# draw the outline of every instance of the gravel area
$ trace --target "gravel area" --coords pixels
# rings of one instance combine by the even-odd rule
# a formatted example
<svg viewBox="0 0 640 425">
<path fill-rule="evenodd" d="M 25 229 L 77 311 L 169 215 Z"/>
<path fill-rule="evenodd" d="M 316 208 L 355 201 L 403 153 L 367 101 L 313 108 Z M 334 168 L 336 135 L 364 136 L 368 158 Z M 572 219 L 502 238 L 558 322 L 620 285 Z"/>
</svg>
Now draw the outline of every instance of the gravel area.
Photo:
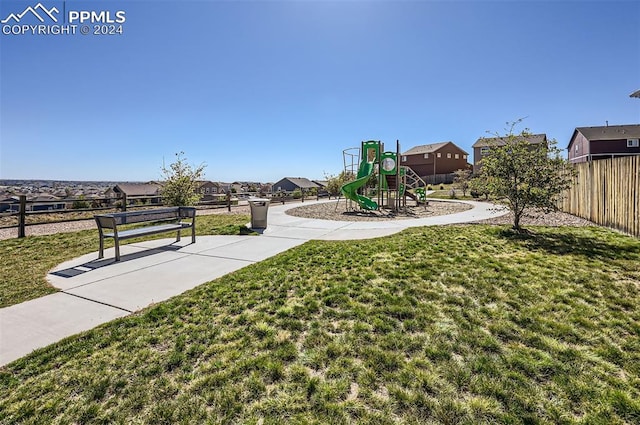
<svg viewBox="0 0 640 425">
<path fill-rule="evenodd" d="M 536 210 L 527 210 L 521 220 L 521 226 L 548 226 L 552 227 L 569 226 L 579 227 L 584 226 L 597 226 L 597 224 L 585 219 L 562 212 L 557 212 L 545 213 L 544 211 Z M 513 224 L 513 214 L 510 213 L 503 216 L 475 222 L 474 223 L 480 224 L 509 225 Z"/>
<path fill-rule="evenodd" d="M 327 203 L 315 205 L 298 207 L 287 211 L 287 214 L 307 218 L 348 221 L 371 221 L 428 217 L 457 213 L 472 208 L 465 204 L 445 202 L 430 200 L 427 208 L 411 206 L 406 213 L 402 212 L 395 214 L 387 212 L 362 212 L 356 211 L 346 212 L 344 200 L 336 207 L 336 203 Z M 521 226 L 548 226 L 552 227 L 567 226 L 596 226 L 594 222 L 561 212 L 554 212 L 548 213 L 538 210 L 528 210 L 521 219 Z M 472 222 L 476 224 L 509 225 L 513 224 L 513 215 L 510 213 L 499 217 Z"/>
<path fill-rule="evenodd" d="M 468 204 L 435 201 L 429 201 L 429 206 L 407 206 L 406 211 L 393 212 L 389 210 L 373 211 L 362 211 L 358 210 L 350 211 L 346 211 L 347 205 L 345 201 L 338 201 L 298 207 L 286 211 L 287 214 L 298 217 L 329 220 L 340 221 L 380 221 L 410 219 L 430 217 L 452 214 L 471 209 Z"/>
</svg>

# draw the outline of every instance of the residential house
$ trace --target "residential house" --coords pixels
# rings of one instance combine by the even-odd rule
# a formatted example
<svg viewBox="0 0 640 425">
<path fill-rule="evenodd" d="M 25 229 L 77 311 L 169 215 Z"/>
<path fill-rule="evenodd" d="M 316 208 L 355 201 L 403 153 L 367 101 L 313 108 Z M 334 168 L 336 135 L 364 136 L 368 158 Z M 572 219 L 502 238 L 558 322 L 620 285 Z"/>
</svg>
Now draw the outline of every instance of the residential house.
<svg viewBox="0 0 640 425">
<path fill-rule="evenodd" d="M 484 138 L 484 137 L 477 140 L 472 146 L 474 150 L 474 161 L 473 170 L 474 174 L 478 174 L 481 169 L 481 162 L 483 157 L 489 154 L 492 147 L 503 146 L 507 144 L 507 137 L 500 137 Z M 547 138 L 546 134 L 534 134 L 527 136 L 526 141 L 532 146 L 541 144 L 542 143 L 547 144 Z M 520 141 L 524 139 L 519 135 L 515 136 L 515 140 Z"/>
<path fill-rule="evenodd" d="M 579 163 L 602 159 L 624 156 L 640 155 L 640 124 L 632 125 L 621 125 L 590 127 L 579 127 L 575 129 L 568 145 L 568 159 L 570 163 Z"/>
<path fill-rule="evenodd" d="M 232 188 L 236 193 L 253 192 L 257 192 L 260 190 L 261 184 L 260 182 L 238 181 L 231 183 Z"/>
<path fill-rule="evenodd" d="M 127 203 L 131 203 L 133 199 L 137 198 L 144 201 L 149 201 L 153 204 L 157 204 L 161 203 L 161 192 L 162 186 L 160 183 L 152 182 L 147 183 L 119 183 L 114 186 L 113 191 L 118 197 L 125 197 L 130 201 Z"/>
<path fill-rule="evenodd" d="M 454 181 L 452 173 L 460 169 L 467 169 L 471 166 L 467 163 L 468 153 L 460 148 L 451 141 L 422 145 L 414 147 L 403 153 L 402 152 L 400 165 L 409 167 L 426 182 L 434 184 Z"/>
<path fill-rule="evenodd" d="M 285 177 L 272 185 L 272 192 L 278 192 L 282 191 L 287 192 L 291 192 L 297 189 L 299 189 L 304 192 L 305 192 L 313 188 L 317 188 L 320 186 L 306 178 L 298 177 Z"/>
<path fill-rule="evenodd" d="M 206 201 L 211 200 L 217 199 L 221 195 L 225 193 L 221 188 L 219 183 L 215 182 L 207 181 L 198 181 L 198 187 L 197 192 L 201 195 L 201 199 Z"/>
<path fill-rule="evenodd" d="M 222 182 L 216 182 L 217 186 L 218 185 L 220 192 L 221 193 L 230 193 L 232 189 L 232 183 Z"/>
<path fill-rule="evenodd" d="M 19 196 L 11 195 L 13 196 L 6 196 L 0 199 L 0 212 L 16 212 L 20 210 L 19 203 Z"/>
<path fill-rule="evenodd" d="M 29 199 L 26 208 L 27 211 L 40 211 L 63 210 L 66 208 L 66 203 L 58 197 L 48 194 L 44 193 Z"/>
</svg>

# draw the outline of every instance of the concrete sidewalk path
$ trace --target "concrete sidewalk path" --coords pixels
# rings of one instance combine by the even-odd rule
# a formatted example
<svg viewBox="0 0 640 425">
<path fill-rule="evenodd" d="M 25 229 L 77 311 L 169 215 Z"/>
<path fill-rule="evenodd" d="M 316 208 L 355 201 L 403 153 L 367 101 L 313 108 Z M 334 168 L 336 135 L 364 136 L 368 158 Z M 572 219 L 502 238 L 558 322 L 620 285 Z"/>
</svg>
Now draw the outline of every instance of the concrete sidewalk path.
<svg viewBox="0 0 640 425">
<path fill-rule="evenodd" d="M 473 209 L 455 214 L 427 218 L 373 222 L 355 222 L 308 219 L 291 216 L 284 212 L 303 204 L 271 206 L 268 213 L 268 228 L 259 236 L 199 236 L 195 245 L 185 238 L 178 243 L 173 239 L 155 240 L 121 246 L 121 262 L 114 262 L 114 248 L 105 250 L 105 258 L 97 260 L 97 251 L 61 264 L 48 274 L 47 279 L 60 292 L 16 305 L 0 309 L 0 366 L 62 339 L 168 299 L 209 281 L 278 254 L 312 239 L 331 240 L 363 239 L 386 236 L 410 227 L 470 222 L 503 215 L 507 212 L 496 212 L 494 205 L 479 202 L 459 201 L 472 205 Z M 316 202 L 308 202 L 303 205 L 310 205 Z"/>
</svg>

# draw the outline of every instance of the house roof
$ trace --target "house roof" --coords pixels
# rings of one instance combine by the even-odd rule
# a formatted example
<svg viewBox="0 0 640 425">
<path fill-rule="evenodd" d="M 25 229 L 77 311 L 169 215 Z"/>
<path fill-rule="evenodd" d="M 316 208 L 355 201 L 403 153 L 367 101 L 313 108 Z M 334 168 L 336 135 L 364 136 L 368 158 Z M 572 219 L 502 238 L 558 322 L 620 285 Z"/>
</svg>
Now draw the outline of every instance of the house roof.
<svg viewBox="0 0 640 425">
<path fill-rule="evenodd" d="M 639 98 L 640 98 L 640 90 L 638 90 L 630 94 L 630 97 Z"/>
<path fill-rule="evenodd" d="M 156 183 L 118 183 L 114 188 L 114 192 L 124 193 L 128 196 L 142 196 L 157 195 L 162 186 Z"/>
<path fill-rule="evenodd" d="M 296 186 L 303 189 L 308 188 L 312 188 L 320 186 L 306 178 L 300 177 L 286 177 L 279 181 L 287 180 L 289 181 Z"/>
<path fill-rule="evenodd" d="M 579 131 L 588 141 L 597 140 L 617 140 L 631 138 L 640 138 L 640 124 L 633 124 L 631 125 L 618 125 L 608 126 L 586 127 L 577 127 L 574 132 L 570 141 L 569 146 Z"/>
<path fill-rule="evenodd" d="M 438 143 L 428 144 L 416 146 L 401 154 L 404 156 L 420 154 L 431 153 L 435 152 L 443 147 L 448 144 L 453 142 L 442 142 Z"/>
<path fill-rule="evenodd" d="M 62 200 L 58 197 L 50 194 L 38 194 L 38 195 L 29 199 L 32 202 L 40 202 L 55 201 Z"/>
<path fill-rule="evenodd" d="M 217 186 L 221 185 L 217 182 L 215 182 L 207 180 L 204 180 L 200 181 L 196 181 L 197 185 L 200 187 L 201 187 L 205 185 L 213 185 Z"/>
<path fill-rule="evenodd" d="M 474 148 L 478 147 L 497 146 L 502 146 L 506 145 L 507 141 L 507 137 L 498 137 L 488 138 L 482 137 L 475 142 L 472 146 Z M 537 144 L 545 142 L 547 139 L 546 134 L 534 134 L 530 135 L 525 139 L 531 144 Z M 517 135 L 515 139 L 519 141 L 524 140 L 522 136 Z"/>
</svg>

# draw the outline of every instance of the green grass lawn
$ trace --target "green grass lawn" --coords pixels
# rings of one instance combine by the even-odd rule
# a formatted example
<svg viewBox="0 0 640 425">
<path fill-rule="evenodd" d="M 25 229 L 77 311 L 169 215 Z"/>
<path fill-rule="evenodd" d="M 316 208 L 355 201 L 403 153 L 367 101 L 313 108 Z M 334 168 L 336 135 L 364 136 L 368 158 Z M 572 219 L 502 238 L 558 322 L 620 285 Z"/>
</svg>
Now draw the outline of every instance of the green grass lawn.
<svg viewBox="0 0 640 425">
<path fill-rule="evenodd" d="M 443 190 L 441 190 L 437 186 L 434 190 L 434 192 L 427 195 L 427 198 L 442 199 L 448 199 L 467 200 L 487 202 L 493 200 L 488 200 L 483 196 L 477 198 L 473 198 L 470 193 L 470 189 L 466 191 L 466 195 L 463 194 L 462 190 L 455 189 L 455 198 L 451 198 L 451 188 Z"/>
<path fill-rule="evenodd" d="M 47 347 L 0 369 L 0 423 L 125 423 L 246 423 L 253 424 L 314 423 L 429 424 L 534 423 L 638 424 L 640 415 L 640 241 L 602 228 L 533 228 L 534 235 L 515 236 L 504 228 L 477 225 L 419 228 L 381 239 L 343 242 L 313 241 L 201 286 L 168 301 Z"/>
<path fill-rule="evenodd" d="M 58 291 L 46 282 L 46 275 L 49 270 L 63 262 L 93 251 L 99 251 L 98 229 L 77 232 L 40 236 L 32 236 L 20 239 L 0 240 L 0 274 L 2 281 L 0 288 L 0 308 L 43 296 Z M 245 215 L 206 215 L 197 217 L 196 224 L 197 235 L 226 234 L 240 234 L 245 224 L 249 222 L 250 217 Z M 166 233 L 137 239 L 125 240 L 122 244 L 145 240 L 172 237 L 170 233 Z M 106 239 L 105 247 L 113 247 L 113 239 Z"/>
</svg>

